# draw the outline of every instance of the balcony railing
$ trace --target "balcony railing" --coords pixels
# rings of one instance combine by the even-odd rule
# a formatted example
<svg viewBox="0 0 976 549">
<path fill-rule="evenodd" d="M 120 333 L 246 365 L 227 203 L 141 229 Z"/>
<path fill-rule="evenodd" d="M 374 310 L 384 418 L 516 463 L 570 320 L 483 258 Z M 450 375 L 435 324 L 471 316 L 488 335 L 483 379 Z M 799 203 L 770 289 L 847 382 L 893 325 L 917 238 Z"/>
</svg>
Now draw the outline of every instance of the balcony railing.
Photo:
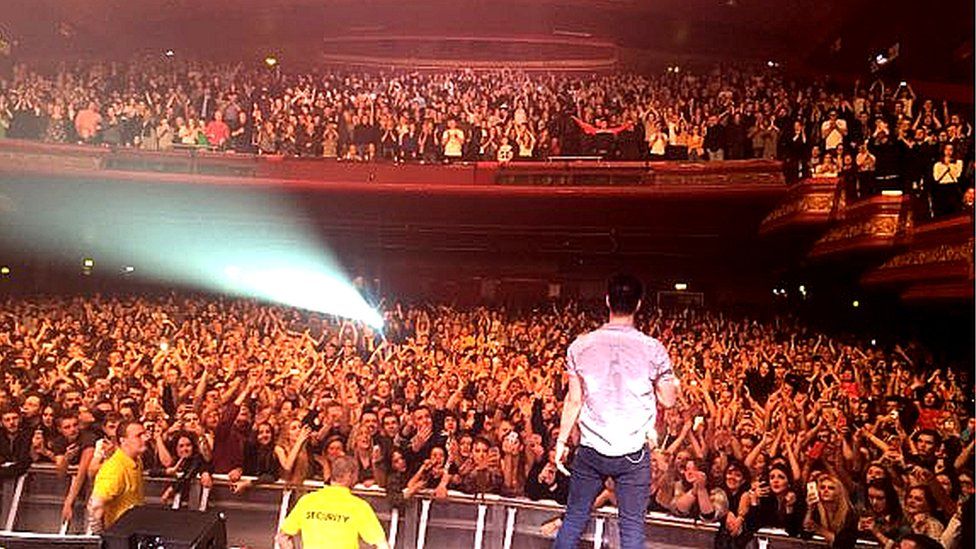
<svg viewBox="0 0 976 549">
<path fill-rule="evenodd" d="M 552 537 L 543 533 L 543 525 L 560 517 L 563 507 L 553 502 L 538 502 L 487 495 L 481 497 L 452 492 L 446 499 L 436 500 L 424 495 L 408 500 L 401 510 L 393 508 L 380 488 L 354 490 L 372 505 L 389 536 L 390 546 L 396 548 L 542 549 L 551 546 Z M 71 523 L 62 523 L 60 518 L 63 499 L 70 477 L 59 477 L 51 466 L 35 466 L 25 476 L 0 482 L 0 518 L 3 522 L 0 545 L 11 547 L 35 541 L 35 546 L 97 546 L 96 539 L 84 532 L 85 497 L 79 497 Z M 215 475 L 215 483 L 208 490 L 194 482 L 186 499 L 173 501 L 171 508 L 216 509 L 225 513 L 229 545 L 271 549 L 277 528 L 299 497 L 322 486 L 322 482 L 308 481 L 298 487 L 277 483 L 252 487 L 243 494 L 233 494 L 226 476 Z M 654 513 L 646 516 L 648 547 L 671 549 L 712 546 L 716 525 Z M 605 507 L 594 512 L 584 537 L 585 546 L 597 549 L 616 546 L 616 509 Z M 788 538 L 783 531 L 763 530 L 758 534 L 759 546 L 773 549 L 824 546 L 819 542 Z M 172 479 L 146 478 L 145 491 L 148 505 L 163 506 L 160 496 Z"/>
<path fill-rule="evenodd" d="M 605 161 L 587 158 L 557 158 L 546 161 L 501 163 L 488 161 L 445 163 L 348 162 L 333 159 L 242 154 L 195 150 L 150 151 L 124 147 L 116 148 L 45 143 L 6 139 L 0 141 L 0 170 L 7 172 L 37 172 L 74 175 L 94 174 L 125 178 L 137 174 L 150 179 L 164 177 L 205 181 L 354 189 L 419 186 L 427 188 L 491 188 L 508 193 L 512 187 L 573 187 L 605 190 L 623 189 L 654 193 L 715 191 L 737 193 L 781 194 L 786 191 L 780 162 L 765 160 L 741 160 L 714 162 L 685 162 Z"/>
</svg>

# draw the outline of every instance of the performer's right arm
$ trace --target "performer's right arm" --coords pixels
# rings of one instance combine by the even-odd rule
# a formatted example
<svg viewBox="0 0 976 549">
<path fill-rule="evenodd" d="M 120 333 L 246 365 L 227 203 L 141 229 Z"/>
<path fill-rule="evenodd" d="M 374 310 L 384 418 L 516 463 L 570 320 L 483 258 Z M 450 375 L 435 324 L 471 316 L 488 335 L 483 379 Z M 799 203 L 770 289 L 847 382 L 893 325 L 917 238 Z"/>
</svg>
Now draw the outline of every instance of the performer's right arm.
<svg viewBox="0 0 976 549">
<path fill-rule="evenodd" d="M 561 417 L 559 439 L 564 443 L 568 442 L 571 433 L 577 422 L 583 403 L 583 395 L 582 384 L 579 376 L 574 373 L 568 373 L 568 381 L 567 394 L 564 403 Z"/>
<path fill-rule="evenodd" d="M 555 449 L 556 453 L 555 459 L 557 468 L 568 476 L 570 474 L 564 464 L 568 456 L 568 440 L 577 422 L 583 403 L 583 391 L 581 379 L 574 371 L 567 372 L 568 380 L 567 394 L 564 401 L 560 424 L 560 429 Z"/>
</svg>

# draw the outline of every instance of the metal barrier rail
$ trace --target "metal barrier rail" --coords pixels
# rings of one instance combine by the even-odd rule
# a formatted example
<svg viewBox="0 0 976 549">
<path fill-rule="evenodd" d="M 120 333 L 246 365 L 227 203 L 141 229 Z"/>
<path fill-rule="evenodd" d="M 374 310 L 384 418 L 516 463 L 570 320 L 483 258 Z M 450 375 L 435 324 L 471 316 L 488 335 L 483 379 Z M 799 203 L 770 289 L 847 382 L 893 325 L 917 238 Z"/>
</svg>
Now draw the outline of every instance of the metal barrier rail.
<svg viewBox="0 0 976 549">
<path fill-rule="evenodd" d="M 488 495 L 476 496 L 453 492 L 443 501 L 424 495 L 408 500 L 402 509 L 392 508 L 381 488 L 358 488 L 353 491 L 372 505 L 388 534 L 391 548 L 536 549 L 551 546 L 552 538 L 541 531 L 542 526 L 560 517 L 564 507 L 554 502 L 539 502 Z M 214 509 L 225 511 L 229 545 L 253 548 L 274 548 L 273 538 L 278 526 L 301 495 L 324 486 L 321 481 L 307 481 L 298 487 L 279 482 L 251 487 L 243 494 L 233 494 L 226 475 L 214 475 L 214 485 L 208 490 L 193 482 L 188 499 L 173 501 L 171 508 Z M 96 540 L 84 532 L 85 494 L 79 497 L 71 524 L 61 524 L 61 506 L 71 476 L 59 477 L 51 466 L 37 465 L 24 476 L 0 482 L 0 516 L 5 517 L 5 528 L 0 533 L 0 540 L 9 538 L 84 542 Z M 649 530 L 648 547 L 671 549 L 712 546 L 717 525 L 650 512 L 645 520 Z M 594 512 L 584 537 L 585 545 L 595 549 L 616 547 L 616 509 L 605 507 Z M 824 546 L 821 542 L 789 538 L 783 531 L 763 530 L 758 535 L 760 548 L 783 549 Z M 147 477 L 145 487 L 147 504 L 161 506 L 161 494 L 172 479 Z"/>
</svg>

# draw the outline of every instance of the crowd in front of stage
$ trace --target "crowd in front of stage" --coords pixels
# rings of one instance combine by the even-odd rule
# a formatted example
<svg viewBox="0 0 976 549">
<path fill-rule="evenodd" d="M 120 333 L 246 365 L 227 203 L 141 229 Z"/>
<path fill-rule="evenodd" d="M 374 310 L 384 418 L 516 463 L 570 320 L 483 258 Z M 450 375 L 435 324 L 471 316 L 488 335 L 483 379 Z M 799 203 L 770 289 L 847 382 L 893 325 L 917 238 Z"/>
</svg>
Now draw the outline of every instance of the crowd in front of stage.
<svg viewBox="0 0 976 549">
<path fill-rule="evenodd" d="M 396 504 L 421 492 L 440 499 L 454 490 L 565 503 L 569 479 L 556 469 L 553 456 L 565 383 L 565 348 L 576 336 L 599 325 L 605 311 L 570 302 L 522 312 L 501 307 L 462 309 L 436 304 L 385 304 L 383 333 L 361 324 L 250 301 L 183 295 L 155 297 L 13 297 L 0 305 L 0 402 L 2 475 L 21 475 L 32 463 L 51 463 L 71 480 L 63 510 L 65 520 L 81 512 L 90 480 L 116 447 L 115 433 L 120 421 L 142 421 L 150 443 L 142 462 L 147 474 L 171 478 L 166 499 L 225 474 L 235 492 L 245 492 L 257 484 L 331 478 L 331 462 L 345 454 L 359 463 L 359 484 L 382 486 Z M 683 387 L 677 406 L 660 412 L 649 509 L 719 523 L 717 547 L 745 547 L 759 528 L 778 527 L 798 537 L 822 536 L 836 547 L 849 547 L 860 537 L 890 547 L 962 547 L 960 540 L 972 540 L 973 444 L 972 364 L 951 364 L 915 345 L 875 344 L 815 331 L 788 317 L 749 318 L 712 312 L 648 310 L 638 315 L 638 328 L 664 342 Z M 608 484 L 595 505 L 614 505 L 614 487 Z"/>
</svg>

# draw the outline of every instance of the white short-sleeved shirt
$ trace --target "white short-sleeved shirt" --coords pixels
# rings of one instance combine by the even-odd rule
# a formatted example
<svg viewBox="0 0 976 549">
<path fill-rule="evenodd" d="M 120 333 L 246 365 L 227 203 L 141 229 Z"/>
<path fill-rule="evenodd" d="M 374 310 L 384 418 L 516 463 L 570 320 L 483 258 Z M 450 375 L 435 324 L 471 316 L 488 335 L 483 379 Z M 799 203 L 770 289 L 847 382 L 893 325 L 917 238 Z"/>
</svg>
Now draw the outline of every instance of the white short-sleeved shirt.
<svg viewBox="0 0 976 549">
<path fill-rule="evenodd" d="M 465 135 L 461 129 L 458 128 L 446 129 L 441 136 L 444 143 L 444 155 L 450 157 L 460 157 L 462 154 Z"/>
<path fill-rule="evenodd" d="M 946 164 L 940 160 L 934 164 L 932 173 L 934 181 L 938 184 L 953 184 L 958 182 L 962 174 L 962 160 L 955 160 L 950 164 Z"/>
<path fill-rule="evenodd" d="M 671 362 L 664 344 L 631 326 L 606 324 L 600 328 L 577 338 L 568 348 L 567 373 L 581 377 L 583 392 L 583 404 L 580 414 L 581 444 L 589 447 L 606 456 L 620 456 L 636 452 L 644 446 L 655 425 L 657 407 L 655 388 L 660 381 L 673 377 Z"/>
<path fill-rule="evenodd" d="M 835 119 L 836 129 L 832 129 L 829 119 L 821 124 L 821 130 L 825 143 L 825 147 L 828 149 L 834 149 L 843 142 L 844 137 L 844 133 L 847 129 L 847 124 L 845 120 L 840 118 Z"/>
</svg>

